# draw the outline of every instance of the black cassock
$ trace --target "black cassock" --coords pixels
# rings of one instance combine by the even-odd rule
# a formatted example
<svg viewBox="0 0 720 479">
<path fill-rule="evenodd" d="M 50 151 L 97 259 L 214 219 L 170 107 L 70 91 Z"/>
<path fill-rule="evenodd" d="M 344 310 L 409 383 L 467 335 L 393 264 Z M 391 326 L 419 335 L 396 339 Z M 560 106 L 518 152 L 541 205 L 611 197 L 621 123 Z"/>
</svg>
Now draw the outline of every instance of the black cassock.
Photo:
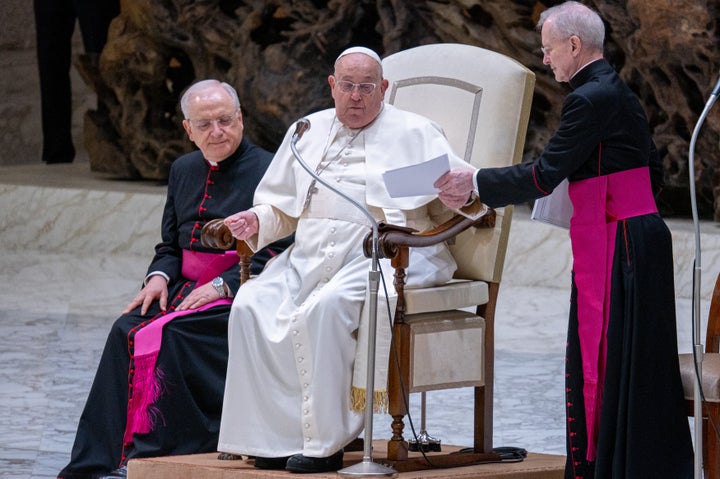
<svg viewBox="0 0 720 479">
<path fill-rule="evenodd" d="M 157 361 L 157 370 L 161 372 L 163 389 L 159 399 L 153 404 L 154 428 L 148 434 L 134 434 L 132 444 L 123 444 L 127 416 L 129 379 L 133 365 L 131 359 L 132 330 L 160 314 L 159 304 L 154 302 L 145 316 L 140 316 L 140 307 L 117 319 L 110 330 L 88 398 L 80 419 L 70 462 L 57 477 L 89 477 L 115 470 L 125 459 L 216 451 L 228 354 L 227 327 L 230 305 L 223 305 L 176 318 L 164 326 L 161 349 Z M 147 270 L 148 274 L 160 271 L 170 277 L 168 310 L 180 303 L 196 284 L 181 275 L 182 250 L 216 252 L 201 245 L 200 236 L 203 225 L 213 219 L 222 218 L 251 207 L 255 188 L 271 161 L 272 154 L 244 139 L 233 155 L 214 166 L 207 162 L 198 150 L 177 159 L 171 166 L 167 195 L 162 221 L 162 241 L 157 244 L 155 255 Z M 282 251 L 291 243 L 291 237 L 271 245 L 253 256 L 252 272 L 257 274 L 269 258 Z M 231 291 L 237 292 L 239 285 L 239 267 L 235 265 L 221 274 Z"/>
</svg>

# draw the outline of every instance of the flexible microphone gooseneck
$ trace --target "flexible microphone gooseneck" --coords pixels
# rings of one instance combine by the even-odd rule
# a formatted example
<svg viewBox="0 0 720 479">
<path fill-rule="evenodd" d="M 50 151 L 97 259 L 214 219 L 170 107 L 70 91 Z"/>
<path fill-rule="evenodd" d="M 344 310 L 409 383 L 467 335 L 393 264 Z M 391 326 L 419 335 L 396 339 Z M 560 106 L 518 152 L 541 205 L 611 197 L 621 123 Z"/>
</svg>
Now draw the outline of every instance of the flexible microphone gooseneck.
<svg viewBox="0 0 720 479">
<path fill-rule="evenodd" d="M 719 95 L 720 97 L 720 78 L 718 78 L 718 80 L 714 88 L 711 93 L 711 97 L 715 97 L 716 99 Z M 713 102 L 714 104 L 714 99 Z"/>
<path fill-rule="evenodd" d="M 305 163 L 298 151 L 296 145 L 305 132 L 309 130 L 311 125 L 309 119 L 303 118 L 296 123 L 296 128 L 291 140 L 291 149 L 296 159 L 300 164 L 314 179 L 358 208 L 368 219 L 372 227 L 372 244 L 371 267 L 369 274 L 369 296 L 370 306 L 369 310 L 368 349 L 368 364 L 367 369 L 364 420 L 364 449 L 362 462 L 337 471 L 339 475 L 357 477 L 382 476 L 393 476 L 397 474 L 395 470 L 384 465 L 373 462 L 372 457 L 374 384 L 377 311 L 377 300 L 380 274 L 378 260 L 378 226 L 377 222 L 365 207 L 323 179 Z"/>
<path fill-rule="evenodd" d="M 720 78 L 719 78 L 699 118 L 692 135 L 689 148 L 688 170 L 690 195 L 695 241 L 695 256 L 693 274 L 693 311 L 692 315 L 693 349 L 693 356 L 695 367 L 695 379 L 693 400 L 694 404 L 694 478 L 699 479 L 703 478 L 702 439 L 703 422 L 702 417 L 702 401 L 703 395 L 701 387 L 703 353 L 700 306 L 701 290 L 701 247 L 699 223 L 695 185 L 694 154 L 696 140 L 702 125 L 705 119 L 720 93 Z"/>
<path fill-rule="evenodd" d="M 304 134 L 306 131 L 310 129 L 311 125 L 310 120 L 303 118 L 296 122 L 296 128 L 292 140 L 292 145 L 296 144 Z"/>
<path fill-rule="evenodd" d="M 325 186 L 332 191 L 345 199 L 361 211 L 367 218 L 371 224 L 373 233 L 372 250 L 372 259 L 373 267 L 377 270 L 377 265 L 378 223 L 367 209 L 357 201 L 338 189 L 318 175 L 302 158 L 298 150 L 296 145 L 305 132 L 310 129 L 311 124 L 308 119 L 304 118 L 296 122 L 296 128 L 291 140 L 291 149 L 295 158 L 306 171 L 318 182 Z"/>
</svg>

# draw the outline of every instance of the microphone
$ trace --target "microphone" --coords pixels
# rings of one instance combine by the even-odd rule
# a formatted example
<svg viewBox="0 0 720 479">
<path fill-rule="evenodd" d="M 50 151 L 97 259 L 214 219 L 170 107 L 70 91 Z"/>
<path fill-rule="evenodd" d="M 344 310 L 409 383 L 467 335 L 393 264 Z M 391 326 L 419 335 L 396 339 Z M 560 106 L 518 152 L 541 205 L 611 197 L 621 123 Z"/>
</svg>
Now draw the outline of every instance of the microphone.
<svg viewBox="0 0 720 479">
<path fill-rule="evenodd" d="M 311 189 L 317 182 L 323 185 L 330 190 L 347 201 L 361 212 L 368 220 L 372 229 L 372 273 L 378 273 L 378 243 L 379 227 L 378 223 L 366 207 L 331 183 L 324 179 L 305 162 L 298 150 L 296 144 L 304 133 L 310 129 L 310 121 L 306 118 L 302 118 L 296 122 L 296 129 L 293 135 L 290 143 L 290 147 L 295 159 L 312 178 Z"/>
<path fill-rule="evenodd" d="M 311 125 L 310 121 L 306 118 L 303 118 L 296 122 L 296 127 L 295 131 L 293 135 L 294 140 L 297 141 L 301 138 L 306 131 L 310 129 Z"/>
<path fill-rule="evenodd" d="M 371 267 L 368 273 L 369 317 L 367 353 L 368 361 L 366 375 L 366 398 L 365 405 L 364 428 L 365 434 L 363 463 L 355 464 L 367 475 L 369 464 L 389 472 L 381 474 L 387 476 L 396 471 L 372 461 L 372 437 L 374 402 L 374 383 L 377 317 L 378 293 L 381 276 L 378 257 L 379 225 L 368 209 L 360 203 L 323 178 L 304 161 L 297 148 L 296 144 L 300 138 L 310 127 L 310 120 L 303 118 L 296 123 L 296 129 L 289 146 L 295 158 L 302 167 L 313 179 L 311 188 L 318 182 L 339 196 L 343 198 L 365 215 L 371 225 L 372 232 L 371 255 Z M 310 190 L 306 202 L 310 197 Z"/>
<path fill-rule="evenodd" d="M 369 464 L 385 469 L 388 467 L 372 462 L 372 435 L 374 404 L 374 385 L 377 315 L 377 308 L 379 284 L 381 278 L 378 255 L 379 225 L 367 208 L 323 178 L 304 161 L 297 148 L 296 144 L 300 138 L 310 127 L 310 120 L 303 118 L 296 122 L 296 128 L 290 143 L 291 150 L 295 158 L 302 167 L 313 179 L 311 189 L 317 181 L 339 196 L 343 198 L 365 215 L 371 225 L 372 231 L 371 258 L 371 267 L 368 273 L 369 308 L 369 321 L 367 353 L 368 360 L 366 382 L 367 399 L 365 403 L 365 416 L 364 425 L 365 437 L 363 462 L 356 465 L 362 469 Z M 389 468 L 387 473 L 382 474 L 388 476 L 395 471 Z"/>
<path fill-rule="evenodd" d="M 712 91 L 711 95 L 717 97 L 719 94 L 720 96 L 720 78 L 718 78 L 718 81 Z"/>
</svg>

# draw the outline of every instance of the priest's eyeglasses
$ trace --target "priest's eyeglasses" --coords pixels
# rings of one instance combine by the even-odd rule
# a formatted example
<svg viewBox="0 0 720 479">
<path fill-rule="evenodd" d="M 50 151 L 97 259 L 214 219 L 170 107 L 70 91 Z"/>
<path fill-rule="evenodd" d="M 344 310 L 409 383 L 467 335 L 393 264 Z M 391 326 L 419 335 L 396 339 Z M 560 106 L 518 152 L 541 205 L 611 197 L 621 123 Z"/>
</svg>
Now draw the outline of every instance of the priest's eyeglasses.
<svg viewBox="0 0 720 479">
<path fill-rule="evenodd" d="M 221 116 L 214 120 L 202 119 L 204 120 L 189 120 L 196 129 L 202 132 L 210 131 L 215 123 L 222 129 L 230 127 L 235 120 L 237 119 L 238 115 L 238 109 L 233 114 Z"/>
<path fill-rule="evenodd" d="M 377 86 L 377 83 L 355 83 L 348 81 L 340 80 L 336 82 L 336 84 L 342 93 L 350 93 L 357 87 L 360 94 L 365 95 L 370 95 L 374 91 Z"/>
</svg>

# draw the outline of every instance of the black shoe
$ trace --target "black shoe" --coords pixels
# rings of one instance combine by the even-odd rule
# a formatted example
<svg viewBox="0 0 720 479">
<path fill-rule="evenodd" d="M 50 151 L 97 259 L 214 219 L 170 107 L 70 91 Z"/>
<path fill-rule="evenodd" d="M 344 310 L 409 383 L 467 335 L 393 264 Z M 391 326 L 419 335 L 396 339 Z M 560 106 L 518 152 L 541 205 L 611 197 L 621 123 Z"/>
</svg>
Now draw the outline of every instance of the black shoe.
<svg viewBox="0 0 720 479">
<path fill-rule="evenodd" d="M 103 479 L 122 479 L 127 478 L 127 467 L 128 466 L 124 465 L 119 468 L 112 471 L 103 477 Z"/>
<path fill-rule="evenodd" d="M 57 474 L 57 479 L 103 479 L 106 475 L 102 473 L 88 473 L 68 472 L 64 470 Z"/>
<path fill-rule="evenodd" d="M 301 454 L 297 454 L 290 457 L 287 461 L 286 470 L 296 473 L 315 473 L 337 471 L 343 467 L 343 449 L 330 456 L 322 458 L 308 457 Z"/>
<path fill-rule="evenodd" d="M 50 144 L 43 144 L 42 161 L 48 164 L 55 164 L 72 163 L 76 155 L 76 151 L 72 143 L 61 142 L 64 146 L 53 146 Z M 45 143 L 53 143 L 51 140 Z"/>
<path fill-rule="evenodd" d="M 104 479 L 107 473 L 91 472 L 79 472 L 71 471 L 66 468 L 57 474 L 57 479 Z"/>
<path fill-rule="evenodd" d="M 255 461 L 254 467 L 259 469 L 274 470 L 284 470 L 289 457 L 276 457 L 272 458 L 256 456 Z"/>
</svg>

